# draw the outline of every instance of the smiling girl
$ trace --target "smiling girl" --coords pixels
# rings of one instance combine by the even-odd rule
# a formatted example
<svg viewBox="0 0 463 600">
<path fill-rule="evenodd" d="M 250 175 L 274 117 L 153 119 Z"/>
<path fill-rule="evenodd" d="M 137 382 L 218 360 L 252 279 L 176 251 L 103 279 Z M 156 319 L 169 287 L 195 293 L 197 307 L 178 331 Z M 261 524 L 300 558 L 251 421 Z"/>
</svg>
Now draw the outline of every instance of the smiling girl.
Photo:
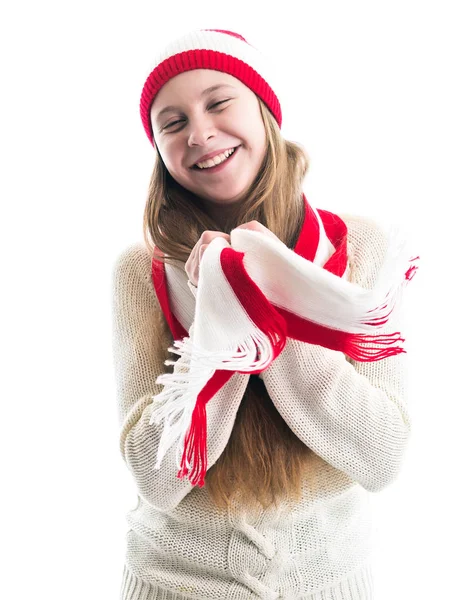
<svg viewBox="0 0 463 600">
<path fill-rule="evenodd" d="M 401 244 L 370 219 L 337 214 L 311 206 L 301 188 L 310 163 L 303 147 L 281 137 L 282 112 L 272 72 L 265 58 L 239 34 L 221 30 L 190 31 L 159 52 L 141 93 L 140 110 L 144 130 L 156 154 L 144 216 L 144 244 L 133 244 L 120 254 L 113 269 L 113 342 L 118 401 L 121 452 L 137 487 L 138 506 L 128 513 L 127 549 L 120 600 L 235 599 L 370 600 L 373 596 L 369 494 L 384 489 L 398 477 L 410 434 L 405 388 L 406 363 L 400 330 L 399 298 L 417 266 Z"/>
<path fill-rule="evenodd" d="M 164 165 L 171 176 L 183 187 L 202 199 L 205 210 L 220 224 L 234 205 L 242 200 L 254 181 L 261 166 L 267 149 L 265 128 L 260 112 L 259 102 L 256 96 L 247 86 L 229 74 L 206 69 L 196 69 L 181 74 L 168 81 L 155 97 L 150 113 L 155 144 Z"/>
</svg>

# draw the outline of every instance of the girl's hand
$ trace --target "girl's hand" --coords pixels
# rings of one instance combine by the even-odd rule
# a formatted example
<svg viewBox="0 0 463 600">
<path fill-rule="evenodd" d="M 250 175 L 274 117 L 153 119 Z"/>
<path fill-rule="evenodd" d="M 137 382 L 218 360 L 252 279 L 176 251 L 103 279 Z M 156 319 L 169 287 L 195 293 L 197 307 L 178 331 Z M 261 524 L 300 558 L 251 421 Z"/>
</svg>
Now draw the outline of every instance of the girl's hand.
<svg viewBox="0 0 463 600">
<path fill-rule="evenodd" d="M 260 232 L 277 240 L 280 241 L 279 239 L 274 233 L 264 226 L 259 222 L 255 220 L 252 221 L 244 224 L 243 224 L 237 227 L 236 229 L 247 229 Z"/>
<path fill-rule="evenodd" d="M 200 262 L 205 251 L 214 238 L 219 237 L 224 237 L 230 244 L 230 235 L 222 232 L 206 230 L 202 234 L 198 241 L 193 248 L 187 261 L 185 264 L 185 270 L 191 283 L 196 286 L 198 285 Z"/>
</svg>

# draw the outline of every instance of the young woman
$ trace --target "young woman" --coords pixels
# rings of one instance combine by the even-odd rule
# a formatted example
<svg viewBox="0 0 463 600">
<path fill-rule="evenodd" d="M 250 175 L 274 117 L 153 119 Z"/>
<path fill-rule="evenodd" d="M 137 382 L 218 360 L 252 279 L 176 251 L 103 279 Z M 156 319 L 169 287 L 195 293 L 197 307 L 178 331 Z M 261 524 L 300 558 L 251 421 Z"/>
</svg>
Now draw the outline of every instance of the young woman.
<svg viewBox="0 0 463 600">
<path fill-rule="evenodd" d="M 310 163 L 302 146 L 281 138 L 281 108 L 267 61 L 240 34 L 220 30 L 197 30 L 174 41 L 158 55 L 143 88 L 140 107 L 144 130 L 157 153 L 144 216 L 144 244 L 133 244 L 119 255 L 113 270 L 114 355 L 121 431 L 120 450 L 138 489 L 138 506 L 128 513 L 127 551 L 121 590 L 121 600 L 247 599 L 367 600 L 373 597 L 369 495 L 390 485 L 398 475 L 411 431 L 405 391 L 406 369 L 398 299 L 416 270 L 416 261 L 379 224 L 361 217 L 341 216 L 311 206 L 301 188 Z"/>
</svg>

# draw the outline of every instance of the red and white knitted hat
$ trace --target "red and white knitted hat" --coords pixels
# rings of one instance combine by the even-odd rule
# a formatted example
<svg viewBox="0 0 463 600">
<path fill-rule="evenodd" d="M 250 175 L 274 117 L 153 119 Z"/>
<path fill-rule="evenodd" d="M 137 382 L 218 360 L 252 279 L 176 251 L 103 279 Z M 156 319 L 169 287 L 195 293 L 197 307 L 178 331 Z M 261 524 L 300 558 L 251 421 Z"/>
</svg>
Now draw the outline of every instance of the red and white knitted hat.
<svg viewBox="0 0 463 600">
<path fill-rule="evenodd" d="M 275 77 L 267 58 L 246 41 L 244 37 L 231 31 L 210 29 L 201 29 L 190 32 L 171 42 L 159 53 L 154 62 L 155 66 L 146 80 L 142 92 L 140 102 L 140 112 L 143 125 L 150 142 L 154 146 L 153 134 L 150 113 L 151 107 L 155 97 L 164 84 L 180 73 L 195 69 L 211 69 L 232 75 L 253 91 L 267 106 L 281 128 L 282 118 L 280 102 L 275 91 L 276 85 Z"/>
</svg>

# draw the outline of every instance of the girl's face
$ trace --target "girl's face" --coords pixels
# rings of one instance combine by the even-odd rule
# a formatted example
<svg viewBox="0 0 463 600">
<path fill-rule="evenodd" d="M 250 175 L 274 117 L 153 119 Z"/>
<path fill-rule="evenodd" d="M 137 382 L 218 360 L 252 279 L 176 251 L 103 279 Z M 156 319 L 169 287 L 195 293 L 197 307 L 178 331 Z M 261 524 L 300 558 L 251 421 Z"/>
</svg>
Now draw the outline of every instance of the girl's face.
<svg viewBox="0 0 463 600">
<path fill-rule="evenodd" d="M 243 198 L 257 174 L 266 152 L 266 135 L 257 97 L 249 88 L 231 75 L 208 69 L 197 69 L 179 74 L 167 82 L 156 96 L 151 109 L 151 119 L 155 142 L 167 170 L 178 183 L 204 200 L 215 209 L 236 203 Z M 196 165 L 211 156 L 216 156 L 234 148 L 234 153 L 217 167 L 200 169 Z M 209 167 L 211 163 L 200 165 Z"/>
</svg>

